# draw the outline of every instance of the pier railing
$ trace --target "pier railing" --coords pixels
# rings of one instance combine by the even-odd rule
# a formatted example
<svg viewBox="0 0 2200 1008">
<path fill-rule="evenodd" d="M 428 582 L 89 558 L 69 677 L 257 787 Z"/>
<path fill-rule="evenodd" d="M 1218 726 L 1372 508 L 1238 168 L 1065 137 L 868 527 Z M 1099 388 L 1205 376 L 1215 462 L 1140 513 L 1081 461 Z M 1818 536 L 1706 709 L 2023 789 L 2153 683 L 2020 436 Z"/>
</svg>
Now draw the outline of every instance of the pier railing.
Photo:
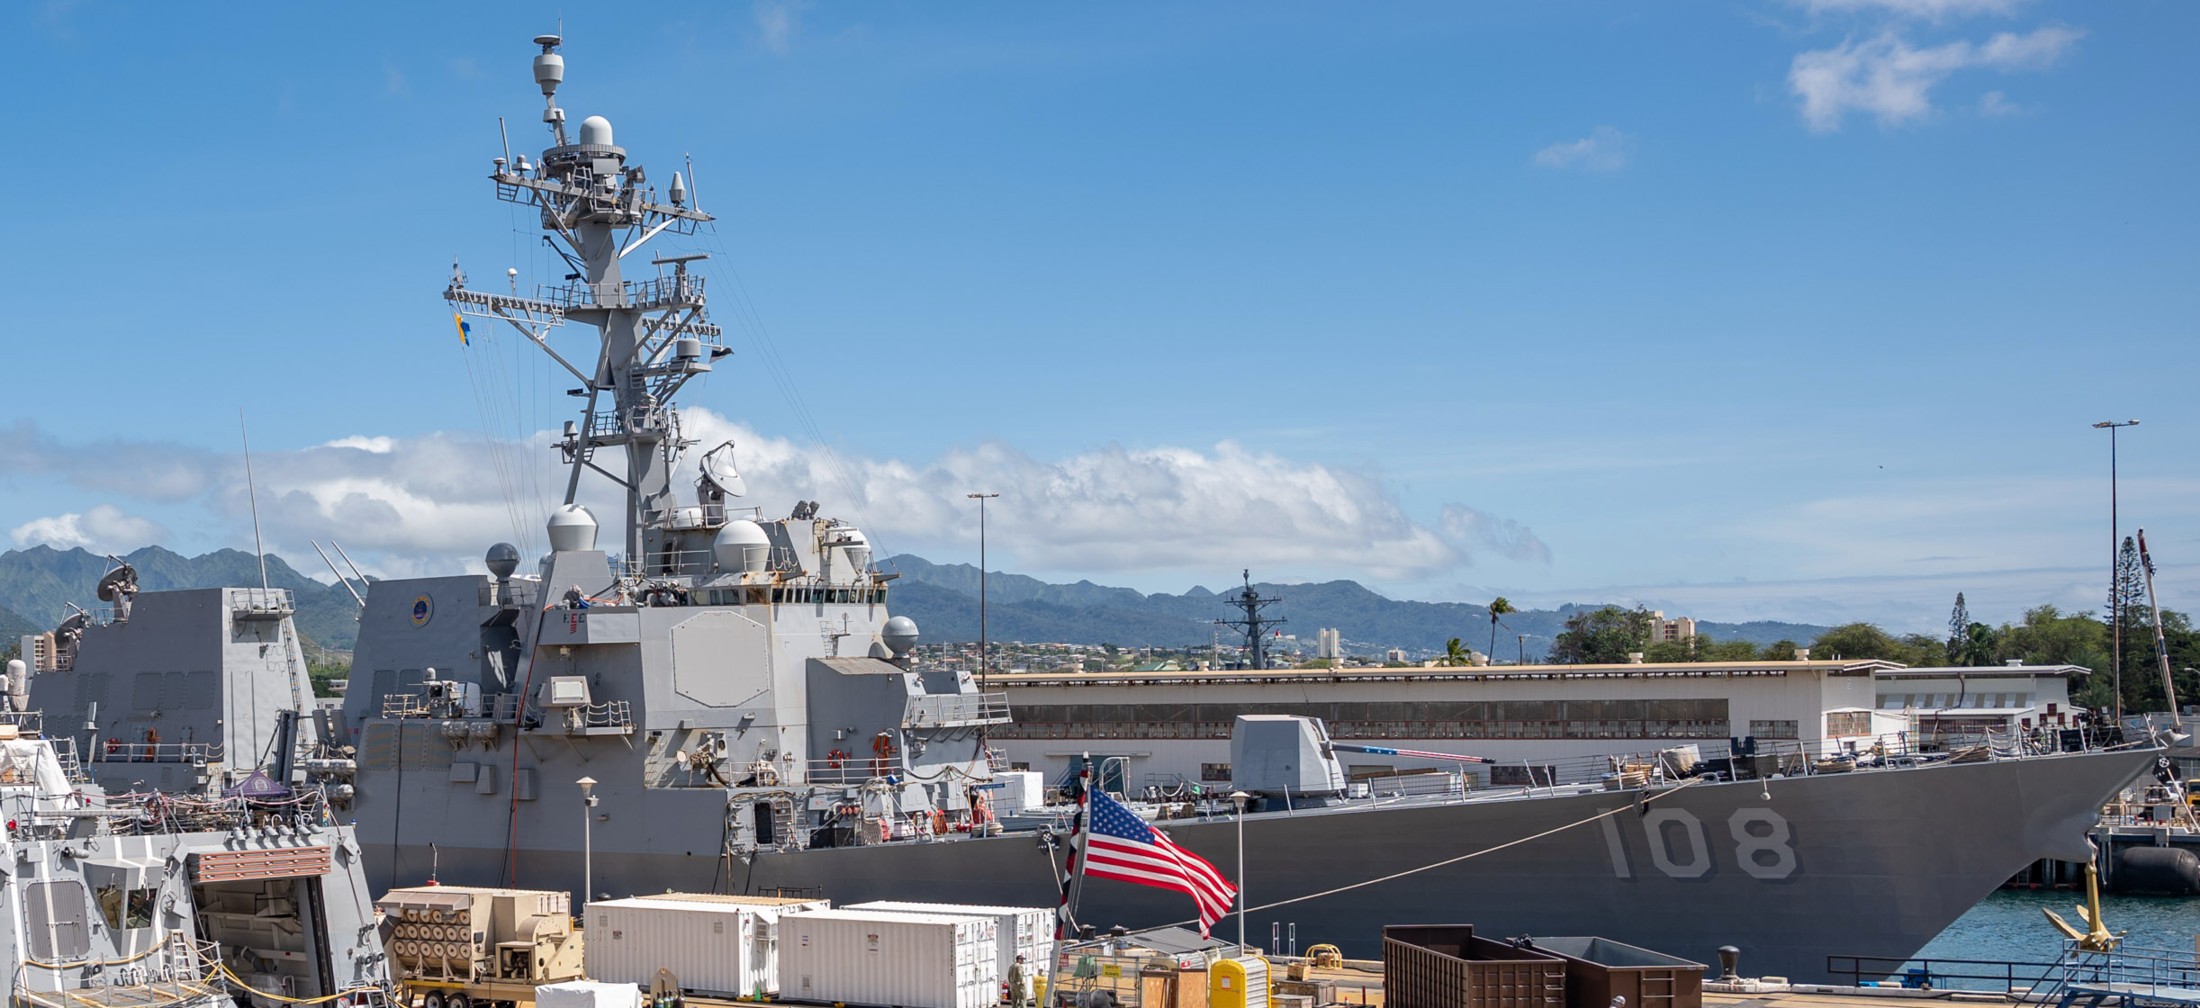
<svg viewBox="0 0 2200 1008">
<path fill-rule="evenodd" d="M 1873 956 L 1829 955 L 1826 959 L 1826 972 L 1850 986 L 1891 981 L 1912 989 L 1999 991 L 2004 992 L 2040 989 L 2055 984 L 2066 966 L 2060 962 L 1934 958 L 1909 959 Z"/>
<path fill-rule="evenodd" d="M 1913 989 L 1990 991 L 2027 994 L 2030 1001 L 2052 1001 L 2067 991 L 2107 993 L 2149 1002 L 2200 1004 L 2200 963 L 2191 951 L 2123 946 L 2109 953 L 2078 950 L 2072 940 L 2064 939 L 2064 957 L 2050 962 L 2007 960 L 1829 955 L 1826 959 L 1826 972 L 1852 986 L 1867 983 L 1894 984 Z"/>
<path fill-rule="evenodd" d="M 1897 734 L 1829 740 L 1759 739 L 1738 754 L 1729 743 L 1703 742 L 1647 752 L 1488 762 L 1472 758 L 1472 745 L 1463 745 L 1460 761 L 1448 764 L 1424 756 L 1426 770 L 1394 769 L 1353 779 L 1348 785 L 1351 794 L 1376 797 L 1444 791 L 1426 778 L 1447 773 L 1478 788 L 1523 790 L 1644 787 L 1709 775 L 1724 779 L 1753 779 L 1901 769 L 1941 762 L 1966 762 L 2051 756 L 2020 747 L 2007 751 L 1984 745 L 1948 750 L 1920 746 L 1911 736 Z M 1148 781 L 1167 790 L 1177 790 L 1166 782 Z M 1179 780 L 1176 784 L 1188 789 L 1194 782 Z"/>
<path fill-rule="evenodd" d="M 2111 952 L 2079 951 L 2074 940 L 2064 939 L 2065 952 L 2058 979 L 2058 991 L 2123 999 L 2124 1004 L 2144 1003 L 2200 1005 L 2200 963 L 2196 963 L 2192 949 L 2167 949 L 2125 945 Z"/>
</svg>

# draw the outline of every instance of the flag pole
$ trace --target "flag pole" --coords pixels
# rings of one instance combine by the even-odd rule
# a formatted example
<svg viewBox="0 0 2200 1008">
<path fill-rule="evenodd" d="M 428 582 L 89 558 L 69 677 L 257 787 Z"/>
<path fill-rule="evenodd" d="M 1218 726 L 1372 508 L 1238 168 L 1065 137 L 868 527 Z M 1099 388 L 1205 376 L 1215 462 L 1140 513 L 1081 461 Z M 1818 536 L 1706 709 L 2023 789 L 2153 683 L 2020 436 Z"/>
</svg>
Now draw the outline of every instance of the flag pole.
<svg viewBox="0 0 2200 1008">
<path fill-rule="evenodd" d="M 1083 885 L 1085 864 L 1082 845 L 1083 835 L 1087 827 L 1091 774 L 1090 753 L 1086 752 L 1082 756 L 1078 781 L 1078 808 L 1073 817 L 1067 862 L 1061 882 L 1062 900 L 1057 918 L 1057 945 L 1048 965 L 1046 997 L 1049 1006 L 1063 1003 L 1058 995 L 1059 967 L 1062 957 L 1061 943 L 1078 938 L 1076 909 Z"/>
</svg>

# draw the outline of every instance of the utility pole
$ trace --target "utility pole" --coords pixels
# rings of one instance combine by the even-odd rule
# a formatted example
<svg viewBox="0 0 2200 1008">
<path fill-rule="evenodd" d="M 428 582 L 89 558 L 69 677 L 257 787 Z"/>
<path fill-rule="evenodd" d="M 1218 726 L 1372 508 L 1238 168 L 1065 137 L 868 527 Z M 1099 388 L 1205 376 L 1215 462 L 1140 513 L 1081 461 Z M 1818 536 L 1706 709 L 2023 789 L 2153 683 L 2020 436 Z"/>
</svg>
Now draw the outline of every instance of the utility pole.
<svg viewBox="0 0 2200 1008">
<path fill-rule="evenodd" d="M 2125 421 L 2103 421 L 2091 425 L 2097 429 L 2109 429 L 2111 438 L 2111 536 L 2110 595 L 2112 642 L 2112 686 L 2115 691 L 2114 714 L 2117 724 L 2121 724 L 2123 713 L 2121 686 L 2121 615 L 2123 607 L 2118 567 L 2120 556 L 2120 528 L 2118 520 L 2116 435 L 2119 428 L 2138 425 L 2140 421 L 2132 419 Z"/>
<path fill-rule="evenodd" d="M 998 492 L 973 492 L 965 496 L 979 501 L 980 509 L 981 554 L 980 561 L 981 587 L 981 643 L 978 672 L 978 684 L 981 695 L 985 690 L 990 659 L 989 654 L 989 637 L 987 621 L 987 583 L 988 571 L 986 549 L 986 505 L 988 500 L 1000 497 Z"/>
</svg>

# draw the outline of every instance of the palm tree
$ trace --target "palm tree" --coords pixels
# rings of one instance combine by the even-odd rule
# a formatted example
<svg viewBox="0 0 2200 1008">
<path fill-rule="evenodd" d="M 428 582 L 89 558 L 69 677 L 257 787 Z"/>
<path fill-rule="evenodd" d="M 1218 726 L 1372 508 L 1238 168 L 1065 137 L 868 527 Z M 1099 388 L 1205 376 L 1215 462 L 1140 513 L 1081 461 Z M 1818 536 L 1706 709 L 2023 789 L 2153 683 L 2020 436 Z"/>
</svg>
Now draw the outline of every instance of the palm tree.
<svg viewBox="0 0 2200 1008">
<path fill-rule="evenodd" d="M 1448 666 L 1466 666 L 1472 664 L 1472 652 L 1464 646 L 1460 638 L 1450 638 L 1447 643 L 1446 653 L 1439 663 Z"/>
<path fill-rule="evenodd" d="M 1485 652 L 1494 656 L 1494 642 L 1500 618 L 1504 615 L 1519 611 L 1505 597 L 1499 596 L 1488 607 L 1491 623 L 1490 651 Z"/>
</svg>

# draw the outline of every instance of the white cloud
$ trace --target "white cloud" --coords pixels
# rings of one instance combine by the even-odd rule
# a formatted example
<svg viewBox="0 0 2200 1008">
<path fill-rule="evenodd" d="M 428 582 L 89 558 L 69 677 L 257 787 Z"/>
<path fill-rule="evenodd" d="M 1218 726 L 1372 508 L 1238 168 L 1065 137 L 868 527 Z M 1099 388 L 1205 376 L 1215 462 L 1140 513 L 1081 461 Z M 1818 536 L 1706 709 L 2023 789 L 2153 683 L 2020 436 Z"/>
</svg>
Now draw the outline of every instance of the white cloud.
<svg viewBox="0 0 2200 1008">
<path fill-rule="evenodd" d="M 760 44 L 771 53 L 785 55 L 790 51 L 792 39 L 799 27 L 799 4 L 778 0 L 760 0 L 752 7 Z"/>
<path fill-rule="evenodd" d="M 1470 549 L 1482 547 L 1514 561 L 1550 564 L 1552 557 L 1548 546 L 1528 528 L 1518 522 L 1454 503 L 1443 507 L 1438 526 L 1450 540 Z"/>
<path fill-rule="evenodd" d="M 321 447 L 340 449 L 354 449 L 374 454 L 386 454 L 393 450 L 395 442 L 392 438 L 385 436 L 352 435 L 324 443 Z"/>
<path fill-rule="evenodd" d="M 683 429 L 706 449 L 730 437 L 750 493 L 735 503 L 783 516 L 797 500 L 820 500 L 826 514 L 854 521 L 869 533 L 881 556 L 896 552 L 957 556 L 974 550 L 979 529 L 967 492 L 985 488 L 1003 494 L 987 511 L 994 558 L 1036 573 L 1203 577 L 1252 565 L 1280 578 L 1353 577 L 1379 581 L 1421 581 L 1453 574 L 1483 556 L 1548 561 L 1549 548 L 1518 522 L 1454 503 L 1433 526 L 1413 518 L 1378 477 L 1224 443 L 1208 448 L 1107 446 L 1055 459 L 1038 459 L 996 442 L 922 461 L 849 457 L 763 437 L 706 409 L 684 410 Z M 254 453 L 260 516 L 270 549 L 313 560 L 308 540 L 336 540 L 371 573 L 386 576 L 450 572 L 471 565 L 489 543 L 504 540 L 539 551 L 548 510 L 562 498 L 565 475 L 544 431 L 523 444 L 448 434 L 408 437 L 354 435 L 296 451 Z M 199 477 L 192 500 L 212 508 L 227 538 L 249 537 L 249 507 L 240 459 L 159 446 L 102 445 L 97 452 L 70 448 L 23 424 L 17 431 L 21 457 L 78 487 L 112 479 L 111 465 L 72 464 L 79 457 L 151 460 L 174 455 Z M 113 522 L 95 526 L 89 513 L 27 522 L 16 538 L 57 543 L 127 538 Z M 608 481 L 589 473 L 579 494 L 610 530 L 622 528 L 623 498 Z M 673 481 L 685 498 L 700 451 L 693 451 Z"/>
<path fill-rule="evenodd" d="M 160 525 L 147 519 L 129 515 L 113 505 L 100 504 L 86 510 L 33 519 L 11 529 L 10 536 L 18 547 L 48 545 L 58 549 L 84 548 L 96 553 L 125 553 L 143 546 L 162 543 L 169 533 Z"/>
<path fill-rule="evenodd" d="M 1924 20 L 1939 21 L 1949 18 L 1976 15 L 2009 15 L 2025 4 L 2027 0 L 1802 0 L 1804 6 L 1814 14 L 1843 13 L 1875 13 Z"/>
<path fill-rule="evenodd" d="M 1861 42 L 1847 41 L 1833 48 L 1799 53 L 1791 63 L 1790 86 L 1802 102 L 1802 115 L 1812 131 L 1837 131 L 1850 111 L 1872 114 L 1885 127 L 1915 121 L 1932 113 L 1931 91 L 1951 74 L 1964 69 L 2031 70 L 2049 66 L 2084 34 L 2078 30 L 2050 25 L 2025 34 L 1997 33 L 1981 45 L 1962 40 L 1924 48 L 1914 47 L 1892 31 Z"/>
<path fill-rule="evenodd" d="M 1626 164 L 1631 138 L 1613 127 L 1600 125 L 1588 136 L 1577 140 L 1554 143 L 1536 152 L 1531 159 L 1536 166 L 1556 169 L 1573 168 L 1596 171 L 1617 170 Z"/>
<path fill-rule="evenodd" d="M 0 431 L 0 472 L 20 476 L 45 476 L 103 494 L 119 494 L 165 502 L 182 501 L 199 495 L 209 487 L 220 460 L 205 452 L 159 441 L 109 441 L 74 444 L 62 444 L 28 421 L 19 421 Z"/>
<path fill-rule="evenodd" d="M 1054 460 L 1035 459 L 998 442 L 951 453 L 922 465 L 893 460 L 832 459 L 781 440 L 761 438 L 705 410 L 688 410 L 683 419 L 707 446 L 732 436 L 753 501 L 776 503 L 819 498 L 827 511 L 860 522 L 885 552 L 974 548 L 978 532 L 975 511 L 964 495 L 976 489 L 1002 493 L 988 508 L 989 539 L 997 554 L 1012 556 L 1024 569 L 1089 573 L 1180 571 L 1202 574 L 1254 565 L 1300 577 L 1320 574 L 1417 579 L 1469 564 L 1481 541 L 1455 542 L 1408 517 L 1393 495 L 1371 476 L 1257 452 L 1228 441 L 1211 449 L 1105 447 Z"/>
</svg>

